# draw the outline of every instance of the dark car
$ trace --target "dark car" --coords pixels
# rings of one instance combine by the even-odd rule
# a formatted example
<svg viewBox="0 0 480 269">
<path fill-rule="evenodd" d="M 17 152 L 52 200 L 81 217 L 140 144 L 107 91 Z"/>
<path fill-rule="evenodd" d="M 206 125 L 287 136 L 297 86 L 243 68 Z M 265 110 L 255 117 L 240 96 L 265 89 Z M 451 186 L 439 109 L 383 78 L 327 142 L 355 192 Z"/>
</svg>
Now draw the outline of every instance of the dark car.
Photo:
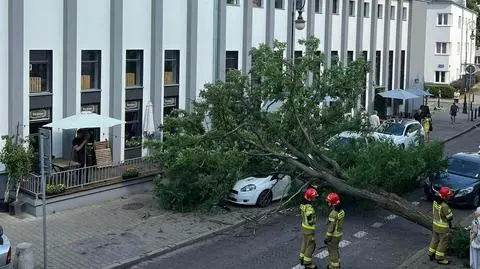
<svg viewBox="0 0 480 269">
<path fill-rule="evenodd" d="M 480 206 L 480 153 L 456 153 L 448 159 L 448 166 L 447 170 L 435 173 L 426 180 L 424 186 L 424 192 L 428 199 L 432 199 L 435 194 L 431 187 L 437 192 L 441 186 L 449 187 L 453 193 L 450 203 L 461 206 L 471 206 L 476 207 Z"/>
</svg>

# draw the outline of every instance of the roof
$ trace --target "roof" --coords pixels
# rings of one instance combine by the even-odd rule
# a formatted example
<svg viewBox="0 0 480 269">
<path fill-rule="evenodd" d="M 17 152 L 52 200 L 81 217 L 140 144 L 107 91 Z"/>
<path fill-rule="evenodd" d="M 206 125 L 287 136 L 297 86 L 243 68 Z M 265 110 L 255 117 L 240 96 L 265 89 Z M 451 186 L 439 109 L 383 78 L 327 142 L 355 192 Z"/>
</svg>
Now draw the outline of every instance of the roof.
<svg viewBox="0 0 480 269">
<path fill-rule="evenodd" d="M 474 161 L 475 162 L 479 162 L 480 164 L 480 153 L 476 152 L 462 152 L 452 155 L 452 157 L 453 157 L 464 160 Z"/>
</svg>

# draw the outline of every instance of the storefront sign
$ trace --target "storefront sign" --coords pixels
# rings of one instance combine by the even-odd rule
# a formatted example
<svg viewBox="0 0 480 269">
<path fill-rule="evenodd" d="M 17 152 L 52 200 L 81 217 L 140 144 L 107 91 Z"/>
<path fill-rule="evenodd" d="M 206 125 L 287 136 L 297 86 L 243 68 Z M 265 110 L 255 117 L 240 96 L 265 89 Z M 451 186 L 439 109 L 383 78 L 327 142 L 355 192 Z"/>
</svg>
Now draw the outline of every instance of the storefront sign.
<svg viewBox="0 0 480 269">
<path fill-rule="evenodd" d="M 176 107 L 177 105 L 177 98 L 175 97 L 165 97 L 164 100 L 164 107 Z"/>
<path fill-rule="evenodd" d="M 126 111 L 133 111 L 140 110 L 140 101 L 126 101 L 125 110 Z"/>
<path fill-rule="evenodd" d="M 92 113 L 100 114 L 99 108 L 99 104 L 89 104 L 87 105 L 83 105 L 81 106 L 81 110 L 82 112 L 87 111 L 91 112 Z"/>
<path fill-rule="evenodd" d="M 30 122 L 50 121 L 51 117 L 50 109 L 40 109 L 36 110 L 31 110 L 29 116 L 29 118 Z"/>
</svg>

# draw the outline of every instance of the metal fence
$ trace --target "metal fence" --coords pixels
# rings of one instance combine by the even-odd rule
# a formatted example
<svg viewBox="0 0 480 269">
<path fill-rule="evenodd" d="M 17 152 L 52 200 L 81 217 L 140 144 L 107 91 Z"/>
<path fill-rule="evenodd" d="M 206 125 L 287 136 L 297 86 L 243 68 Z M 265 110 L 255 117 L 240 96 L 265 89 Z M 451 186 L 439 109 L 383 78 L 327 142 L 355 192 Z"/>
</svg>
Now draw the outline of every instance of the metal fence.
<svg viewBox="0 0 480 269">
<path fill-rule="evenodd" d="M 149 174 L 160 173 L 160 168 L 149 159 L 137 158 L 101 166 L 93 166 L 69 170 L 58 172 L 54 172 L 46 177 L 46 184 L 56 185 L 63 184 L 68 189 L 86 186 L 92 184 L 121 178 L 123 173 L 130 167 L 134 167 L 139 171 L 140 175 L 145 175 Z M 36 174 L 30 174 L 21 184 L 21 190 L 26 193 L 33 195 L 38 199 L 38 197 L 41 193 L 41 176 Z"/>
</svg>

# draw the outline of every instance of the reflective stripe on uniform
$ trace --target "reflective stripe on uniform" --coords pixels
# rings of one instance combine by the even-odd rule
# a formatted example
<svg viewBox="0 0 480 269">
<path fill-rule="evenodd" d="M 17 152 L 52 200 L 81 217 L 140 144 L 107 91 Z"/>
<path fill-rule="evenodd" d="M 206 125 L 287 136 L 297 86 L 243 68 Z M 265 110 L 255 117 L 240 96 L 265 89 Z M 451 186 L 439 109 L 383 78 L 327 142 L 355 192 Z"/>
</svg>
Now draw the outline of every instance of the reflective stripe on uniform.
<svg viewBox="0 0 480 269">
<path fill-rule="evenodd" d="M 429 247 L 429 251 L 428 249 L 429 253 L 430 253 L 434 254 L 436 251 L 436 249 L 430 248 Z"/>
<path fill-rule="evenodd" d="M 453 217 L 453 213 L 452 212 L 445 217 L 448 219 L 449 219 Z"/>
<path fill-rule="evenodd" d="M 303 261 L 307 263 L 312 261 L 312 258 L 310 257 L 306 257 L 306 255 L 303 259 L 305 260 Z"/>
<path fill-rule="evenodd" d="M 305 255 L 302 253 L 300 253 L 300 258 L 304 258 Z"/>
<path fill-rule="evenodd" d="M 440 252 L 436 251 L 435 255 L 441 257 L 445 256 L 445 253 Z"/>
<path fill-rule="evenodd" d="M 442 209 L 443 204 L 438 204 L 435 200 L 433 203 L 433 222 L 434 230 L 437 229 L 437 232 L 442 232 L 440 233 L 448 232 L 449 224 L 448 226 L 447 220 L 452 218 L 453 217 L 453 213 L 449 210 L 450 213 L 446 216 L 443 216 Z"/>
<path fill-rule="evenodd" d="M 307 224 L 302 224 L 302 226 L 304 229 L 311 230 L 315 230 L 315 226 L 305 225 Z"/>
<path fill-rule="evenodd" d="M 339 262 L 335 262 L 331 261 L 330 264 L 330 265 L 338 267 L 340 266 L 340 263 Z"/>
<path fill-rule="evenodd" d="M 446 228 L 450 227 L 448 225 L 448 223 L 441 222 L 435 221 L 433 221 L 433 224 L 439 227 Z"/>
</svg>

